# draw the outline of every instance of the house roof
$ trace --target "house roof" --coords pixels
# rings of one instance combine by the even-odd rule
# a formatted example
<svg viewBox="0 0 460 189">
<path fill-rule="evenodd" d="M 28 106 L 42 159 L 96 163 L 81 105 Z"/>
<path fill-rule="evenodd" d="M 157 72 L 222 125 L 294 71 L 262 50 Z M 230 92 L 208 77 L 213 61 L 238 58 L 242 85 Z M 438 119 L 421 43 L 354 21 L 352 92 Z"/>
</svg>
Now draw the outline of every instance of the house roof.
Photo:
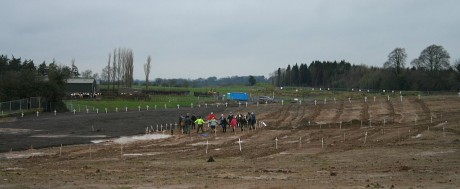
<svg viewBox="0 0 460 189">
<path fill-rule="evenodd" d="M 67 79 L 67 83 L 83 83 L 90 84 L 94 83 L 95 80 L 93 79 L 77 78 L 73 78 L 71 79 Z"/>
</svg>

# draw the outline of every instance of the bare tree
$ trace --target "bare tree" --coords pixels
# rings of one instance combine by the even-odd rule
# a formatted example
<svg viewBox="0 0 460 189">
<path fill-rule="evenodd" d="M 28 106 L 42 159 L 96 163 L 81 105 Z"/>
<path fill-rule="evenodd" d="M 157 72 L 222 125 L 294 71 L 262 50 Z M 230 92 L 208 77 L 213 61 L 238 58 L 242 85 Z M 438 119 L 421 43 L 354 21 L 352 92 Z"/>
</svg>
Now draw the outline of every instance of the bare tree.
<svg viewBox="0 0 460 189">
<path fill-rule="evenodd" d="M 79 76 L 80 75 L 78 69 L 75 64 L 75 60 L 73 57 L 71 60 L 71 78 L 75 78 Z"/>
<path fill-rule="evenodd" d="M 456 71 L 460 73 L 460 59 L 458 59 L 454 61 L 453 67 Z"/>
<path fill-rule="evenodd" d="M 108 88 L 109 90 L 109 81 L 108 83 L 109 79 L 110 81 L 109 76 L 108 74 L 110 73 L 109 68 L 109 66 L 107 66 L 103 68 L 101 74 L 100 73 L 100 78 L 102 81 L 106 81 L 107 83 Z"/>
<path fill-rule="evenodd" d="M 415 59 L 410 63 L 418 68 L 425 69 L 426 69 L 432 72 L 447 69 L 450 67 L 449 61 L 450 57 L 449 53 L 441 46 L 435 45 L 431 45 L 423 50 L 420 55 L 419 58 Z"/>
<path fill-rule="evenodd" d="M 105 72 L 104 74 L 104 69 L 101 75 L 102 78 L 106 78 L 105 79 L 107 82 L 107 89 L 111 88 L 110 87 L 111 70 L 111 53 L 109 53 L 108 58 L 108 64 L 106 68 Z"/>
<path fill-rule="evenodd" d="M 149 82 L 149 78 L 151 67 L 151 57 L 149 56 L 148 55 L 147 62 L 148 63 L 144 64 L 144 70 L 146 78 L 145 82 L 146 88 L 147 91 L 148 89 Z"/>
<path fill-rule="evenodd" d="M 112 61 L 112 66 L 110 70 L 110 62 L 111 56 L 109 53 L 108 71 L 110 72 L 109 77 L 110 78 L 111 76 L 112 87 L 113 85 L 112 90 L 115 90 L 115 85 L 117 85 L 117 88 L 124 87 L 131 87 L 133 83 L 133 54 L 131 49 L 123 48 L 116 48 L 113 50 Z"/>
<path fill-rule="evenodd" d="M 116 56 L 117 58 L 116 49 L 114 49 L 113 52 L 112 71 L 111 69 L 112 73 L 112 90 L 115 91 L 115 82 L 117 78 L 117 73 L 118 73 L 117 69 Z"/>
<path fill-rule="evenodd" d="M 88 70 L 84 70 L 81 74 L 82 78 L 88 78 L 86 79 L 90 78 L 93 78 L 93 75 L 92 70 L 86 69 Z"/>
<path fill-rule="evenodd" d="M 400 74 L 402 69 L 404 69 L 407 57 L 407 55 L 404 48 L 402 48 L 396 47 L 388 56 L 388 61 L 384 63 L 384 68 L 393 68 L 396 74 Z"/>
</svg>

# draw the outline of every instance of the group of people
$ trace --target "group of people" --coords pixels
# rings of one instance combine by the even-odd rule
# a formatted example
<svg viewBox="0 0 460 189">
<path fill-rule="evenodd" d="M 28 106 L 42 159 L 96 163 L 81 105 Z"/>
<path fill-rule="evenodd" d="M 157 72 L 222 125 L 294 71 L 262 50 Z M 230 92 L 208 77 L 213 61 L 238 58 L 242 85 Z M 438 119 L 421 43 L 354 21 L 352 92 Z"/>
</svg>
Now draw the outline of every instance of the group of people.
<svg viewBox="0 0 460 189">
<path fill-rule="evenodd" d="M 218 126 L 222 127 L 222 132 L 225 133 L 227 132 L 227 127 L 232 128 L 232 132 L 235 132 L 235 130 L 238 126 L 242 132 L 246 126 L 250 129 L 255 129 L 256 119 L 254 112 L 249 112 L 246 114 L 240 114 L 234 115 L 231 111 L 226 118 L 222 113 L 219 118 L 212 112 L 204 119 L 200 116 L 198 117 L 194 114 L 190 115 L 188 112 L 186 115 L 179 115 L 179 124 L 181 132 L 185 134 L 190 134 L 191 129 L 194 130 L 196 129 L 198 134 L 201 131 L 203 134 L 205 132 L 203 127 L 206 122 L 210 128 L 212 132 L 215 132 Z"/>
</svg>

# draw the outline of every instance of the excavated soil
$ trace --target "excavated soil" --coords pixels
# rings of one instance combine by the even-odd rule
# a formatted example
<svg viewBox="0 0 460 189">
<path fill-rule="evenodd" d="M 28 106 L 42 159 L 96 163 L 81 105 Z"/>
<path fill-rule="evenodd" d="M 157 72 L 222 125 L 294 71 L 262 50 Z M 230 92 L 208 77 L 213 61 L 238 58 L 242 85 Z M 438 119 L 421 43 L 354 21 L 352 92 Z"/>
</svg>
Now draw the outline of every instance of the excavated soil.
<svg viewBox="0 0 460 189">
<path fill-rule="evenodd" d="M 329 100 L 325 103 L 279 104 L 255 105 L 236 107 L 212 106 L 198 108 L 98 113 L 90 112 L 52 114 L 28 115 L 0 123 L 0 188 L 435 188 L 460 188 L 460 100 L 455 96 L 405 97 L 402 102 L 395 98 L 388 101 L 386 95 L 375 99 L 336 101 Z M 225 134 L 220 127 L 214 134 L 205 125 L 206 132 L 197 134 L 195 130 L 185 135 L 174 127 L 179 115 L 189 112 L 204 117 L 211 112 L 219 114 L 255 112 L 258 120 L 256 130 L 238 130 L 234 134 L 229 128 Z M 156 130 L 153 134 L 144 135 L 147 127 Z M 174 129 L 171 136 L 171 124 Z"/>
</svg>

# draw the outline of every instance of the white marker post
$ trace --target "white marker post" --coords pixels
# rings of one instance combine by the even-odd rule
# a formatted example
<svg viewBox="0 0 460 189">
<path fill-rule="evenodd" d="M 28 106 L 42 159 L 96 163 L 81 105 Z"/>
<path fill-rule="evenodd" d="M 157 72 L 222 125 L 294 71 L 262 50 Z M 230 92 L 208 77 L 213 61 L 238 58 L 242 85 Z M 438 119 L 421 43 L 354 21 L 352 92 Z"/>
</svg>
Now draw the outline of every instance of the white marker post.
<svg viewBox="0 0 460 189">
<path fill-rule="evenodd" d="M 106 107 L 105 109 L 105 113 L 107 114 L 108 113 L 108 109 Z"/>
<path fill-rule="evenodd" d="M 367 103 L 367 96 L 365 96 L 364 99 L 365 103 Z"/>
<path fill-rule="evenodd" d="M 120 144 L 120 153 L 122 159 L 123 157 L 123 144 Z"/>
<path fill-rule="evenodd" d="M 445 137 L 446 136 L 445 131 L 445 127 L 443 125 L 443 136 Z"/>
<path fill-rule="evenodd" d="M 322 148 L 324 148 L 324 138 L 322 138 L 321 142 L 322 140 Z"/>
<path fill-rule="evenodd" d="M 116 112 L 118 112 L 118 107 L 116 107 Z"/>
<path fill-rule="evenodd" d="M 241 107 L 241 102 L 238 103 L 239 107 Z"/>
<path fill-rule="evenodd" d="M 21 116 L 22 117 L 24 117 L 24 113 L 22 111 Z"/>
<path fill-rule="evenodd" d="M 302 100 L 299 100 L 299 105 L 303 104 L 302 103 Z"/>
<path fill-rule="evenodd" d="M 178 103 L 177 105 L 177 109 L 180 109 L 180 105 Z"/>
<path fill-rule="evenodd" d="M 276 136 L 275 141 L 275 149 L 278 149 L 278 138 Z"/>
<path fill-rule="evenodd" d="M 99 109 L 97 107 L 96 111 L 98 115 L 99 112 Z"/>
<path fill-rule="evenodd" d="M 226 101 L 225 106 L 228 107 L 228 103 Z"/>
<path fill-rule="evenodd" d="M 248 102 L 245 103 L 246 109 L 248 106 Z"/>
<path fill-rule="evenodd" d="M 74 116 L 76 113 L 76 109 L 73 110 Z"/>
<path fill-rule="evenodd" d="M 149 108 L 149 105 L 146 105 L 146 109 L 148 112 Z"/>
<path fill-rule="evenodd" d="M 400 98 L 402 104 L 403 101 L 403 96 L 401 94 Z"/>
<path fill-rule="evenodd" d="M 302 144 L 302 137 L 300 137 L 299 140 L 299 148 L 301 148 Z"/>
<path fill-rule="evenodd" d="M 167 105 L 165 103 L 164 105 L 165 109 L 167 109 Z"/>
<path fill-rule="evenodd" d="M 368 134 L 366 130 L 365 135 L 364 143 L 365 145 L 367 140 L 367 136 Z"/>
<path fill-rule="evenodd" d="M 242 143 L 241 145 L 242 142 L 240 138 L 239 139 L 239 143 L 238 141 L 239 145 L 240 153 L 242 150 Z"/>
<path fill-rule="evenodd" d="M 141 111 L 141 106 L 139 104 L 138 109 L 138 111 Z"/>
<path fill-rule="evenodd" d="M 57 111 L 55 109 L 54 112 L 54 116 L 56 116 Z"/>
<path fill-rule="evenodd" d="M 193 103 L 191 103 L 191 107 L 193 110 Z"/>
<path fill-rule="evenodd" d="M 128 112 L 128 107 L 125 107 L 125 112 Z"/>
<path fill-rule="evenodd" d="M 376 97 L 374 95 L 373 99 L 374 97 L 374 104 L 376 101 Z"/>
<path fill-rule="evenodd" d="M 208 108 L 208 104 L 206 103 L 205 102 L 205 107 Z"/>
<path fill-rule="evenodd" d="M 89 109 L 86 109 L 86 113 L 88 114 L 89 113 Z"/>
<path fill-rule="evenodd" d="M 284 105 L 284 99 L 280 102 L 282 102 L 282 105 Z"/>
<path fill-rule="evenodd" d="M 157 109 L 157 105 L 155 105 L 154 107 L 155 111 Z"/>
<path fill-rule="evenodd" d="M 206 144 L 206 154 L 208 154 L 208 146 L 209 144 L 207 139 Z"/>
<path fill-rule="evenodd" d="M 36 112 L 37 117 L 39 117 L 39 111 Z"/>
<path fill-rule="evenodd" d="M 325 97 L 324 102 L 324 104 L 327 104 L 327 99 Z"/>
<path fill-rule="evenodd" d="M 348 101 L 349 99 L 349 103 L 351 103 L 351 98 L 349 96 Z"/>
<path fill-rule="evenodd" d="M 317 100 L 314 101 L 315 107 L 317 104 Z"/>
<path fill-rule="evenodd" d="M 390 98 L 388 94 L 387 97 L 387 101 L 390 101 Z"/>
</svg>

